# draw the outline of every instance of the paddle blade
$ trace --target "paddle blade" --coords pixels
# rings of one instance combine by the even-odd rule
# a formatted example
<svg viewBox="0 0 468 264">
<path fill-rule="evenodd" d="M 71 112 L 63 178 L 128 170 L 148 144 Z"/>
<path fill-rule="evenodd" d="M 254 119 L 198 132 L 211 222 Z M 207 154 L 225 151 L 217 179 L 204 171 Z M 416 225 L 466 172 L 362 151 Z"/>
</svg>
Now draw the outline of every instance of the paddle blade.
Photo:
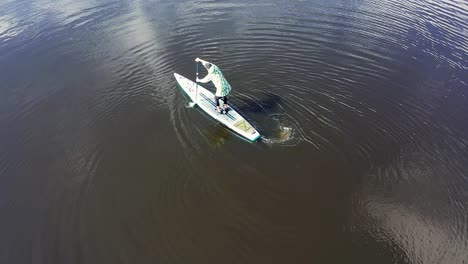
<svg viewBox="0 0 468 264">
<path fill-rule="evenodd" d="M 194 102 L 189 102 L 187 106 L 187 107 L 192 108 L 197 104 Z"/>
</svg>

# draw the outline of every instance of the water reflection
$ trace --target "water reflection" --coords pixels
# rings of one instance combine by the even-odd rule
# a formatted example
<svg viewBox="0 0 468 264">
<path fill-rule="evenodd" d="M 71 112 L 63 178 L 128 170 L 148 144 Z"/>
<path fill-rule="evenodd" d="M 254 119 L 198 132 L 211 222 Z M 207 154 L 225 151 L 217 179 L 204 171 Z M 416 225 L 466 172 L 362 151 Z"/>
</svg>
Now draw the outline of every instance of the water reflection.
<svg viewBox="0 0 468 264">
<path fill-rule="evenodd" d="M 0 254 L 0 262 L 12 263 L 36 261 L 52 263 L 163 262 L 199 263 L 216 262 L 269 263 L 300 262 L 341 263 L 348 261 L 363 263 L 459 263 L 467 258 L 466 177 L 467 93 L 468 7 L 463 1 L 285 1 L 235 2 L 203 0 L 191 1 L 35 1 L 6 1 L 0 4 L 0 195 L 0 209 L 4 218 L 0 230 L 4 254 Z M 230 100 L 264 135 L 262 142 L 247 144 L 197 110 L 184 107 L 188 101 L 174 83 L 173 71 L 194 79 L 193 59 L 199 55 L 219 65 L 234 88 Z"/>
</svg>

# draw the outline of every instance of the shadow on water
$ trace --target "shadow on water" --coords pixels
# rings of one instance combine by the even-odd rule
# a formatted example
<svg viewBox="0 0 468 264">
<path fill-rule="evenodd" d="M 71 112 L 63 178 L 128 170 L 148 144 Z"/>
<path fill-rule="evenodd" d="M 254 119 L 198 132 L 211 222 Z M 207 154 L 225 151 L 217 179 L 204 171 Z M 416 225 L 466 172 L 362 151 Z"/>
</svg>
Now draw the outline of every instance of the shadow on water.
<svg viewBox="0 0 468 264">
<path fill-rule="evenodd" d="M 234 108 L 244 116 L 249 121 L 249 113 L 267 114 L 258 124 L 253 124 L 262 135 L 261 139 L 257 142 L 271 146 L 277 145 L 282 146 L 294 146 L 298 144 L 301 138 L 298 132 L 300 131 L 299 126 L 295 120 L 281 109 L 277 111 L 282 101 L 281 97 L 271 92 L 262 92 L 260 97 L 241 96 L 243 100 L 242 104 L 235 102 Z"/>
<path fill-rule="evenodd" d="M 239 96 L 233 100 L 234 102 L 234 107 L 238 111 L 244 115 L 250 113 L 269 113 L 278 107 L 281 101 L 281 97 L 273 93 L 269 92 L 264 92 L 262 98 L 260 98 L 247 96 L 243 95 Z M 240 96 L 242 101 L 240 104 L 238 101 Z"/>
<path fill-rule="evenodd" d="M 212 147 L 215 148 L 221 147 L 223 145 L 229 140 L 230 140 L 233 135 L 227 130 L 229 129 L 220 124 L 216 124 L 215 126 L 211 127 L 208 130 L 206 135 L 208 144 Z"/>
</svg>

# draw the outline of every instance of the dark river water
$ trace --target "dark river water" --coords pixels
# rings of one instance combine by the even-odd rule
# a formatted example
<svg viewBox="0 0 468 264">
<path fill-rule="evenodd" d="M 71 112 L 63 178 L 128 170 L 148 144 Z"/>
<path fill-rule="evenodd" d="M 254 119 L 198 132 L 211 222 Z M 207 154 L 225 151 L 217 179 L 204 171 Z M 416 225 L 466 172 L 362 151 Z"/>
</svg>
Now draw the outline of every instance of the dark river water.
<svg viewBox="0 0 468 264">
<path fill-rule="evenodd" d="M 464 0 L 309 0 L 231 1 L 131 0 L 4 0 L 0 2 L 0 264 L 33 263 L 166 263 L 170 264 L 205 263 L 468 263 L 468 2 Z M 187 108 L 188 100 L 176 86 L 174 71 L 194 80 L 196 56 L 217 63 L 233 87 L 229 100 L 263 135 L 258 142 L 248 143 L 201 112 L 200 108 Z"/>
</svg>

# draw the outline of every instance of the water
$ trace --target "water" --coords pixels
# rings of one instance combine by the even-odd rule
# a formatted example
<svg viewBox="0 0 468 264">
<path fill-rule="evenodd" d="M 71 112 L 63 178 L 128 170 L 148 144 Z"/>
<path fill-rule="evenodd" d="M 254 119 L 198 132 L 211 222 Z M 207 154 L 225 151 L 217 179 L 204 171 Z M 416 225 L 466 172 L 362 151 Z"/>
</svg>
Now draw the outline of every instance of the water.
<svg viewBox="0 0 468 264">
<path fill-rule="evenodd" d="M 12 0 L 0 2 L 0 263 L 468 263 L 468 118 L 468 6 L 465 0 L 313 1 L 148 1 L 91 1 Z M 196 56 L 215 62 L 223 71 L 234 88 L 230 100 L 264 136 L 256 143 L 247 143 L 196 109 L 186 107 L 188 100 L 176 86 L 173 71 L 194 79 Z"/>
</svg>

